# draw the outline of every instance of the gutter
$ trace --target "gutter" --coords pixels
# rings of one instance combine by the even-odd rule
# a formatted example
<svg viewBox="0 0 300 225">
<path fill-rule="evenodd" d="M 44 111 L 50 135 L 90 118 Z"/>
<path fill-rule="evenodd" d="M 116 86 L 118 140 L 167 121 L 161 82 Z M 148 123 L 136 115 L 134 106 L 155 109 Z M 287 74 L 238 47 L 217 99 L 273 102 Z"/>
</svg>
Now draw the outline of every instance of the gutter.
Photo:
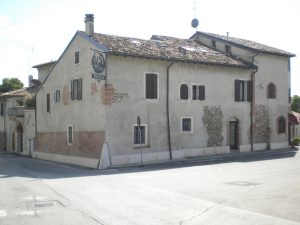
<svg viewBox="0 0 300 225">
<path fill-rule="evenodd" d="M 169 155 L 171 161 L 172 159 L 172 152 L 171 143 L 170 126 L 170 120 L 169 103 L 169 72 L 170 68 L 174 63 L 175 62 L 171 62 L 168 66 L 166 71 L 167 73 L 167 80 L 166 93 L 167 91 L 166 102 L 167 118 L 167 125 L 168 139 L 168 143 Z"/>
<path fill-rule="evenodd" d="M 250 121 L 251 121 L 250 132 L 251 152 L 255 151 L 254 150 L 253 148 L 254 140 L 254 123 L 253 125 L 254 117 L 255 99 L 255 75 L 258 71 L 258 67 L 256 67 L 251 73 L 252 92 L 251 104 Z M 252 65 L 254 65 L 255 57 L 259 55 L 261 53 L 257 52 L 254 56 L 251 57 L 251 61 Z"/>
</svg>

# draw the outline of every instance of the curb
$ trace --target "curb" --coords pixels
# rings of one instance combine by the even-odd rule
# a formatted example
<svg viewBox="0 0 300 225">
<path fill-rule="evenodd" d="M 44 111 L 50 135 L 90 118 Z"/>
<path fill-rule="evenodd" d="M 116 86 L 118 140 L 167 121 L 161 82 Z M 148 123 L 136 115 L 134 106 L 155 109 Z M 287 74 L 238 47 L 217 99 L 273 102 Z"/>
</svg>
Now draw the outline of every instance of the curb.
<svg viewBox="0 0 300 225">
<path fill-rule="evenodd" d="M 267 150 L 239 153 L 241 152 L 218 155 L 215 155 L 196 157 L 187 158 L 178 160 L 170 160 L 161 162 L 142 164 L 144 165 L 137 164 L 129 165 L 111 166 L 106 169 L 104 169 L 101 171 L 120 170 L 135 169 L 139 168 L 141 169 L 160 168 L 177 166 L 181 166 L 197 164 L 201 165 L 201 164 L 218 162 L 227 161 L 232 161 L 243 158 L 250 158 L 256 156 L 266 156 L 279 155 L 281 154 L 297 152 L 300 149 L 294 148 L 296 149 L 289 149 Z"/>
</svg>

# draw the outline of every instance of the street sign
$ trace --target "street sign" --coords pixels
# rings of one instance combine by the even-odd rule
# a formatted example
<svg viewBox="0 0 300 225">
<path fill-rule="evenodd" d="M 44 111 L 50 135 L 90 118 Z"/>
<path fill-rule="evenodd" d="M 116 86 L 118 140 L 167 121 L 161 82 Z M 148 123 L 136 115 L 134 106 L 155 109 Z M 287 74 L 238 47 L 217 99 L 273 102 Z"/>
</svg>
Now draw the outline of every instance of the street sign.
<svg viewBox="0 0 300 225">
<path fill-rule="evenodd" d="M 106 76 L 105 75 L 97 74 L 92 74 L 92 78 L 100 80 L 106 80 Z"/>
</svg>

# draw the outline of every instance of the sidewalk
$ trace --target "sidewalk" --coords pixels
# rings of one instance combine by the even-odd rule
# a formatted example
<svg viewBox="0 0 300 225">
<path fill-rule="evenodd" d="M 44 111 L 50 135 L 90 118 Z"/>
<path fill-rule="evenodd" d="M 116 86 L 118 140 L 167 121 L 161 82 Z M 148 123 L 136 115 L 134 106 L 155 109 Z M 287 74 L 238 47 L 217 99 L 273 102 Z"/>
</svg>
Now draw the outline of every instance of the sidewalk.
<svg viewBox="0 0 300 225">
<path fill-rule="evenodd" d="M 178 159 L 159 162 L 147 163 L 140 165 L 141 164 L 125 165 L 115 166 L 111 166 L 107 169 L 105 170 L 117 169 L 146 168 L 166 168 L 176 166 L 183 166 L 197 164 L 203 164 L 210 163 L 208 164 L 219 163 L 225 161 L 234 161 L 240 159 L 245 159 L 253 157 L 275 156 L 277 155 L 291 153 L 296 153 L 300 149 L 298 145 L 297 147 L 293 148 L 283 149 L 269 150 L 265 150 L 250 152 L 232 152 L 229 154 L 224 154 L 204 156 L 195 157 L 182 159 Z"/>
</svg>

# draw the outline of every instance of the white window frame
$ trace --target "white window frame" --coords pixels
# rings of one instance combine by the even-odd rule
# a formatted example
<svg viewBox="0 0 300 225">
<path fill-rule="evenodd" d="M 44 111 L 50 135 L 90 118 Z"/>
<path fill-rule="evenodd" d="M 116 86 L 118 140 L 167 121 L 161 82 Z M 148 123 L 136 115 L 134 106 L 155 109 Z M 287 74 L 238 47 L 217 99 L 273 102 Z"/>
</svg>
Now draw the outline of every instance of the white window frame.
<svg viewBox="0 0 300 225">
<path fill-rule="evenodd" d="M 144 91 L 143 89 L 144 93 L 144 99 L 146 99 L 148 101 L 156 101 L 160 100 L 160 93 L 159 89 L 160 85 L 159 73 L 155 72 L 144 72 Z M 155 99 L 147 99 L 146 96 L 146 74 L 156 74 L 157 76 L 157 98 Z"/>
<path fill-rule="evenodd" d="M 147 124 L 140 124 L 140 126 L 144 126 L 145 128 L 145 143 L 143 144 L 135 144 L 134 141 L 134 137 L 135 135 L 134 130 L 135 132 L 135 127 L 139 126 L 137 125 L 139 124 L 133 124 L 133 136 L 132 134 L 133 140 L 133 145 L 136 147 L 143 147 L 148 146 L 148 128 Z"/>
<path fill-rule="evenodd" d="M 181 133 L 193 133 L 193 117 L 186 116 L 182 116 L 180 122 L 180 127 Z M 191 131 L 183 131 L 183 125 L 182 127 L 183 123 L 183 119 L 190 119 L 191 121 Z"/>
<path fill-rule="evenodd" d="M 68 145 L 72 145 L 74 141 L 74 132 L 73 125 L 68 125 L 67 128 L 67 143 Z M 72 129 L 72 142 L 70 142 L 69 135 L 69 130 L 70 126 Z"/>
</svg>

